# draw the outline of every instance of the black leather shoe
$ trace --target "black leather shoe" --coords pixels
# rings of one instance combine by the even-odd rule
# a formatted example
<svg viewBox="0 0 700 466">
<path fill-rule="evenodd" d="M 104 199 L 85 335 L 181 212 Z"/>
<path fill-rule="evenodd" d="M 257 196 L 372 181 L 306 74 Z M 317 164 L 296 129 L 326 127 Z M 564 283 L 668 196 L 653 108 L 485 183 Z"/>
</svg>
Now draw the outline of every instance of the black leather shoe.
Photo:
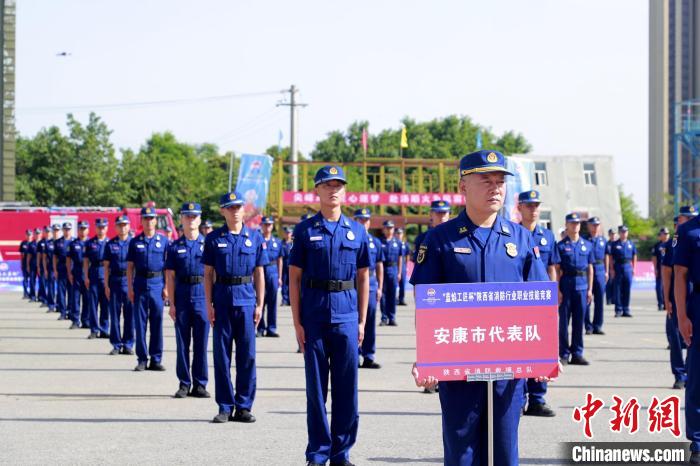
<svg viewBox="0 0 700 466">
<path fill-rule="evenodd" d="M 591 335 L 593 333 L 592 330 L 586 330 L 585 333 L 587 335 Z"/>
<path fill-rule="evenodd" d="M 93 332 L 91 332 L 87 338 L 88 339 L 96 339 L 98 338 L 98 334 Z"/>
<path fill-rule="evenodd" d="M 256 421 L 256 418 L 252 415 L 250 411 L 246 409 L 237 409 L 233 415 L 230 420 L 234 422 L 248 423 L 252 423 Z"/>
<path fill-rule="evenodd" d="M 365 358 L 360 366 L 360 368 L 373 369 L 377 369 L 381 368 L 381 365 L 377 363 L 373 360 L 366 358 Z"/>
<path fill-rule="evenodd" d="M 585 366 L 589 365 L 589 363 L 584 357 L 580 356 L 572 356 L 570 363 L 572 365 L 581 365 Z"/>
<path fill-rule="evenodd" d="M 568 357 L 562 358 L 560 356 L 560 362 L 563 366 L 567 366 L 569 363 L 569 359 Z"/>
<path fill-rule="evenodd" d="M 268 330 L 265 336 L 268 337 L 279 338 L 280 336 L 276 332 Z"/>
<path fill-rule="evenodd" d="M 545 404 L 536 404 L 530 403 L 527 409 L 524 413 L 524 415 L 532 416 L 547 417 L 554 417 L 556 414 L 550 407 Z"/>
<path fill-rule="evenodd" d="M 307 461 L 306 466 L 325 466 L 325 463 L 318 463 L 310 461 Z"/>
<path fill-rule="evenodd" d="M 383 320 L 382 320 L 379 325 L 380 327 L 387 326 L 388 324 L 388 322 L 387 322 Z"/>
<path fill-rule="evenodd" d="M 118 355 L 120 354 L 120 350 L 116 348 L 113 348 L 109 353 L 109 355 Z"/>
<path fill-rule="evenodd" d="M 691 454 L 689 460 L 689 464 L 700 464 L 700 452 L 691 452 Z"/>
<path fill-rule="evenodd" d="M 626 317 L 629 318 L 634 317 L 631 314 L 627 313 L 628 314 L 623 313 L 622 316 L 622 317 Z"/>
<path fill-rule="evenodd" d="M 147 369 L 153 371 L 165 371 L 166 369 L 162 364 L 152 361 L 151 361 Z"/>
<path fill-rule="evenodd" d="M 356 466 L 348 460 L 344 460 L 340 462 L 330 462 L 330 466 Z"/>
<path fill-rule="evenodd" d="M 146 369 L 146 363 L 144 362 L 140 362 L 134 369 L 134 371 L 145 371 Z"/>
<path fill-rule="evenodd" d="M 74 323 L 68 328 L 72 330 L 73 329 L 79 329 L 81 328 L 79 324 Z"/>
<path fill-rule="evenodd" d="M 110 338 L 110 334 L 105 332 L 100 332 L 98 338 L 103 339 L 108 339 Z"/>
<path fill-rule="evenodd" d="M 125 347 L 123 347 L 121 351 L 121 354 L 126 355 L 133 355 L 135 354 L 133 349 Z"/>
<path fill-rule="evenodd" d="M 174 398 L 185 398 L 188 396 L 189 392 L 189 386 L 188 386 L 184 384 L 180 384 L 179 388 L 175 394 L 174 393 Z"/>
<path fill-rule="evenodd" d="M 680 380 L 676 380 L 673 385 L 672 388 L 675 389 L 684 389 L 685 387 L 685 382 Z"/>
<path fill-rule="evenodd" d="M 88 329 L 90 328 L 88 324 L 81 324 L 81 327 L 80 328 L 84 329 Z"/>
<path fill-rule="evenodd" d="M 407 306 L 407 303 L 403 302 L 399 302 L 399 303 L 396 304 L 402 306 Z"/>
<path fill-rule="evenodd" d="M 256 337 L 261 337 L 265 336 L 265 334 L 264 330 L 261 329 L 256 332 Z"/>
<path fill-rule="evenodd" d="M 605 333 L 601 330 L 593 330 L 592 334 L 593 333 L 595 335 L 605 335 Z"/>
<path fill-rule="evenodd" d="M 227 423 L 231 417 L 229 413 L 219 413 L 213 418 L 212 422 L 215 423 Z"/>
<path fill-rule="evenodd" d="M 395 321 L 390 321 L 388 324 L 388 326 L 394 326 L 394 327 L 398 326 L 397 322 Z"/>
<path fill-rule="evenodd" d="M 203 386 L 199 385 L 196 385 L 189 394 L 189 396 L 197 398 L 210 398 L 210 393 Z"/>
</svg>

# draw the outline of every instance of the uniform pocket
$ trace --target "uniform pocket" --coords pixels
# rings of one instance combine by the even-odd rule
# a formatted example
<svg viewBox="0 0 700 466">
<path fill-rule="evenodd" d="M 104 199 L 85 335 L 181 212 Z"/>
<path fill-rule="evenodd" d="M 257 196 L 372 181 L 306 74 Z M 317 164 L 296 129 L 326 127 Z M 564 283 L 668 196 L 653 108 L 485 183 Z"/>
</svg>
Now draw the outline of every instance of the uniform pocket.
<svg viewBox="0 0 700 466">
<path fill-rule="evenodd" d="M 357 254 L 360 244 L 358 241 L 352 241 L 345 239 L 341 245 L 341 262 L 345 264 L 356 264 Z"/>
</svg>

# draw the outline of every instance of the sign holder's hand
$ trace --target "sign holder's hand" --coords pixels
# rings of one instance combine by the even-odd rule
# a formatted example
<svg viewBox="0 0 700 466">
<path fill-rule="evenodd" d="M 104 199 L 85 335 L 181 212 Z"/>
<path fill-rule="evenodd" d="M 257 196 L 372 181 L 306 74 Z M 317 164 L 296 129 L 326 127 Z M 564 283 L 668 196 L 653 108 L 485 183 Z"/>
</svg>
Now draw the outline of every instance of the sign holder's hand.
<svg viewBox="0 0 700 466">
<path fill-rule="evenodd" d="M 426 377 L 421 378 L 415 362 L 412 367 L 412 373 L 416 386 L 429 389 L 432 389 L 436 387 L 438 383 L 438 379 L 433 376 Z"/>
</svg>

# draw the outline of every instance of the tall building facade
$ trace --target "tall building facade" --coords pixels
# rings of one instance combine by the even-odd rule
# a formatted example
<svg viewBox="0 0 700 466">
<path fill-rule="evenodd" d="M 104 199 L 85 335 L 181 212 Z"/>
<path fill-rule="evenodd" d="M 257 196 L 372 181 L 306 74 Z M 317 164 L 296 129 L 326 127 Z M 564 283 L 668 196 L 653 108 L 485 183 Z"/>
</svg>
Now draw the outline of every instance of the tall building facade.
<svg viewBox="0 0 700 466">
<path fill-rule="evenodd" d="M 0 138 L 0 202 L 15 201 L 15 185 L 16 175 L 15 152 L 15 79 L 15 14 L 16 0 L 0 0 L 0 14 L 2 14 L 2 21 L 0 21 L 0 38 L 2 42 L 3 62 L 1 69 L 2 75 L 0 81 L 0 96 L 2 96 L 2 112 L 0 112 L 2 134 Z"/>
<path fill-rule="evenodd" d="M 680 114 L 678 105 L 684 101 L 700 98 L 700 0 L 650 0 L 649 7 L 649 201 L 649 211 L 653 214 L 675 193 L 674 154 L 674 134 L 681 131 L 684 115 Z M 680 165 L 678 169 L 684 173 L 686 178 L 698 178 L 700 174 L 700 163 L 686 150 L 680 149 Z M 685 198 L 692 197 L 697 200 L 700 184 L 695 181 L 684 184 L 686 188 Z"/>
</svg>

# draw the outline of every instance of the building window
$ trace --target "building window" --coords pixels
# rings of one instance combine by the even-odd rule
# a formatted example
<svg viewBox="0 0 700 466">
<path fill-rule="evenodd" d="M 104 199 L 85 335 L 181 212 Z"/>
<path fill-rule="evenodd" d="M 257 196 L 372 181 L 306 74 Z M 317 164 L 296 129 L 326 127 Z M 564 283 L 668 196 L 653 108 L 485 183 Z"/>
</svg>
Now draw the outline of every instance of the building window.
<svg viewBox="0 0 700 466">
<path fill-rule="evenodd" d="M 552 226 L 551 219 L 551 211 L 547 211 L 541 210 L 540 215 L 538 222 L 539 226 L 543 227 L 543 228 L 551 230 Z"/>
<path fill-rule="evenodd" d="M 544 186 L 548 185 L 547 170 L 545 162 L 535 162 L 535 186 Z"/>
<path fill-rule="evenodd" d="M 584 184 L 587 186 L 597 186 L 597 178 L 595 168 L 595 163 L 583 163 Z"/>
</svg>

